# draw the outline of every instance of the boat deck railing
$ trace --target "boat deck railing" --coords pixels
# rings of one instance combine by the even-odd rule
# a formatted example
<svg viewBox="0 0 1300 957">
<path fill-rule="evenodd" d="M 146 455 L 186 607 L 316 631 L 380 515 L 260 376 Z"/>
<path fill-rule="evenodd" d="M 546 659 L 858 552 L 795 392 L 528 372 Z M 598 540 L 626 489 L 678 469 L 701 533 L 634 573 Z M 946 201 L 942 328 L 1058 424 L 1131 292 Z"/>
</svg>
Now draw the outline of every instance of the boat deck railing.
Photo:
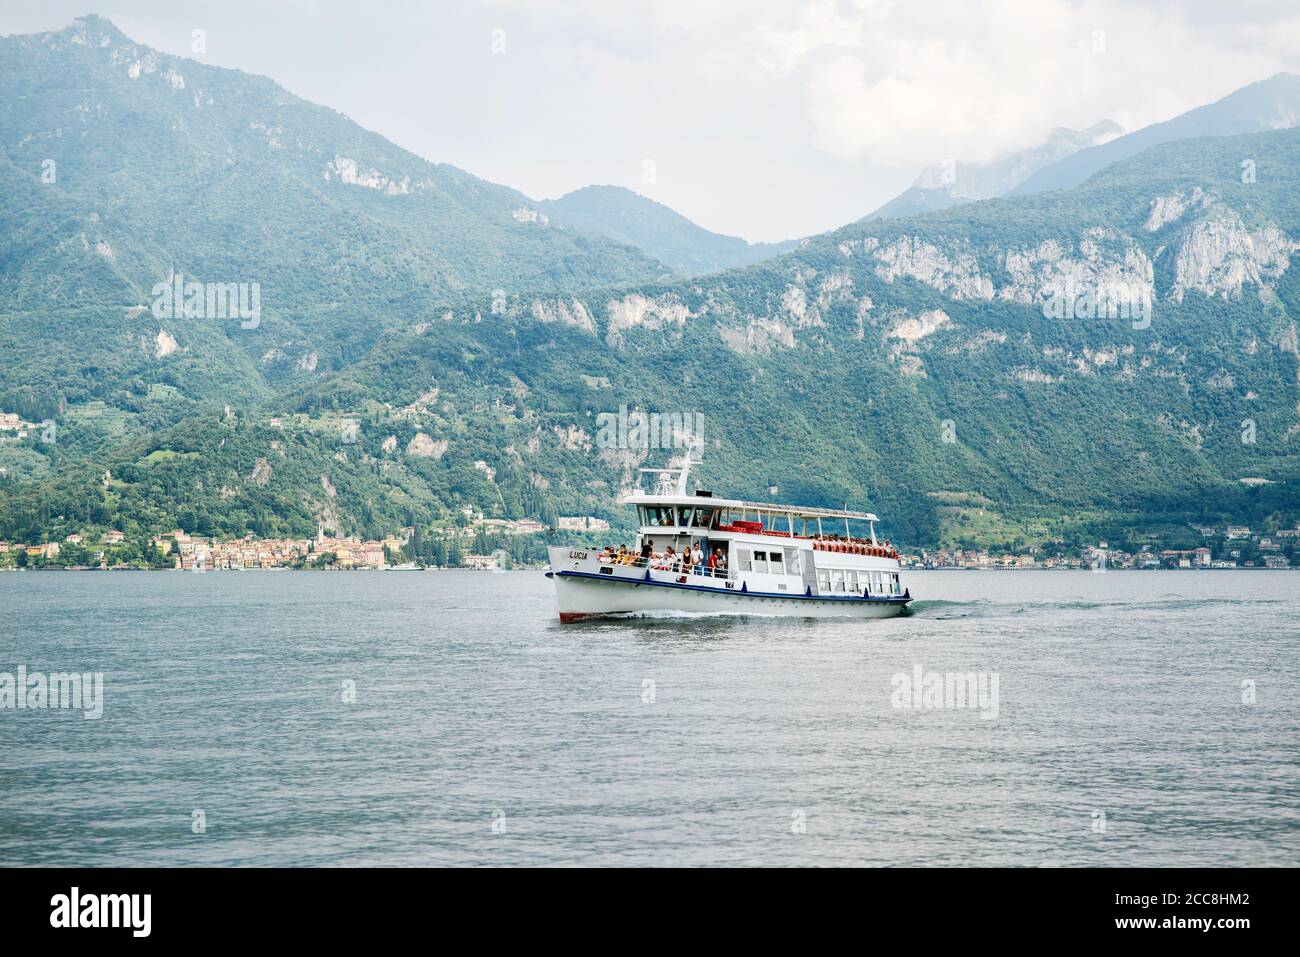
<svg viewBox="0 0 1300 957">
<path fill-rule="evenodd" d="M 733 523 L 709 527 L 680 525 L 644 526 L 645 531 L 659 534 L 707 536 L 710 531 L 734 534 L 743 534 L 777 538 L 798 542 L 809 542 L 814 550 L 855 554 L 867 557 L 881 557 L 897 559 L 899 554 L 889 541 L 874 541 L 867 538 L 838 536 L 833 534 L 809 535 L 761 527 L 748 527 Z"/>
<path fill-rule="evenodd" d="M 682 574 L 728 580 L 735 580 L 738 570 L 724 567 L 720 568 L 710 568 L 705 564 L 691 564 L 684 567 L 680 558 L 673 559 L 655 558 L 647 559 L 637 556 L 624 560 L 618 558 L 610 559 L 606 556 L 597 556 L 596 561 L 599 565 L 617 568 L 621 567 L 646 569 L 681 575 Z"/>
<path fill-rule="evenodd" d="M 681 578 L 703 578 L 715 581 L 735 581 L 752 569 L 712 568 L 691 565 L 684 567 L 680 559 L 668 560 L 661 557 L 648 560 L 637 556 L 622 560 L 601 555 L 593 560 L 602 569 L 609 569 L 611 574 L 616 569 L 638 569 L 664 573 Z M 835 593 L 828 593 L 835 597 L 843 597 L 845 593 L 869 597 L 885 597 L 896 596 L 901 593 L 890 588 L 873 592 L 867 584 L 863 583 L 857 588 L 851 589 L 845 588 Z"/>
</svg>

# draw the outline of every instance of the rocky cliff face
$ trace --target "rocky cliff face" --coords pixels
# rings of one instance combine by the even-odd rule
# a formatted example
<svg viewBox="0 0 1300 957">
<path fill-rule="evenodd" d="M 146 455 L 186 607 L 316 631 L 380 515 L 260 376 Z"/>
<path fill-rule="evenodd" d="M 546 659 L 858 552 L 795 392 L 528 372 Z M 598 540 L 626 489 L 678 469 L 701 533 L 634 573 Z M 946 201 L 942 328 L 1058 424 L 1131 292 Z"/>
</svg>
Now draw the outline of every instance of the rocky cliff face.
<svg viewBox="0 0 1300 957">
<path fill-rule="evenodd" d="M 1189 224 L 1166 254 L 1172 256 L 1175 269 L 1175 282 L 1168 295 L 1180 302 L 1189 291 L 1198 291 L 1212 297 L 1241 297 L 1248 286 L 1254 286 L 1259 291 L 1272 291 L 1276 283 L 1290 266 L 1291 257 L 1300 249 L 1300 244 L 1290 238 L 1275 223 L 1251 231 L 1234 211 L 1213 207 L 1204 217 Z"/>
<path fill-rule="evenodd" d="M 897 341 L 916 340 L 953 323 L 944 310 L 914 308 L 916 283 L 953 302 L 973 305 L 1000 303 L 1039 311 L 1054 292 L 1088 292 L 1103 312 L 1127 296 L 1141 296 L 1145 302 L 1182 302 L 1192 293 L 1219 299 L 1271 294 L 1289 269 L 1300 244 L 1280 223 L 1265 221 L 1251 228 L 1231 201 L 1210 190 L 1195 188 L 1145 196 L 1133 204 L 1132 229 L 1086 219 L 1037 242 L 983 243 L 952 235 L 943 227 L 867 230 L 822 241 L 819 256 L 795 253 L 763 267 L 764 306 L 759 309 L 732 294 L 732 277 L 709 277 L 681 290 L 637 293 L 590 302 L 581 298 L 533 301 L 529 313 L 541 322 L 561 322 L 601 336 L 615 349 L 629 348 L 638 333 L 654 333 L 653 341 L 662 341 L 664 332 L 698 322 L 710 323 L 725 346 L 739 353 L 764 355 L 835 334 L 836 316 L 853 317 L 848 328 L 857 339 L 885 315 L 902 316 L 885 338 Z M 1076 368 L 1092 369 L 1089 359 Z M 915 337 L 906 330 L 924 329 Z"/>
</svg>

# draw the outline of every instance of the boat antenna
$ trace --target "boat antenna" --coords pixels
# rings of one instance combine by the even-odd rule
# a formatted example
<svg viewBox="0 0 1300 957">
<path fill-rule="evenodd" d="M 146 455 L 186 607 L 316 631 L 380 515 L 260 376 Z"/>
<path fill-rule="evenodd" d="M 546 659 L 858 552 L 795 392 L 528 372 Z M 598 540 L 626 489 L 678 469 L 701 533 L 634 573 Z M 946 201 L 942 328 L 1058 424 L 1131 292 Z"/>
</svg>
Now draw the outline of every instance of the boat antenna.
<svg viewBox="0 0 1300 957">
<path fill-rule="evenodd" d="M 686 451 L 678 476 L 676 494 L 681 495 L 686 495 L 690 470 L 695 465 L 702 464 L 703 442 L 701 438 L 696 435 L 692 440 Z M 693 453 L 699 451 L 699 459 L 693 459 Z"/>
</svg>

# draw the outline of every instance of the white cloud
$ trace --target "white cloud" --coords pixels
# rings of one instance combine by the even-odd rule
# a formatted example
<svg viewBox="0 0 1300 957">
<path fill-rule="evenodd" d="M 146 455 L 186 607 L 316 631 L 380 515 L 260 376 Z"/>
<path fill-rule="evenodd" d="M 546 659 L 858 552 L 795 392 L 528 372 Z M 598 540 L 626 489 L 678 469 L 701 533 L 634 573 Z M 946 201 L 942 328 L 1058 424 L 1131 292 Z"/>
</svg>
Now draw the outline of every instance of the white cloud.
<svg viewBox="0 0 1300 957">
<path fill-rule="evenodd" d="M 1227 34 L 1188 22 L 1179 8 L 1153 8 L 1107 2 L 1068 3 L 1063 0 L 992 0 L 979 4 L 949 1 L 932 3 L 861 2 L 831 14 L 821 2 L 808 5 L 795 26 L 763 28 L 758 62 L 803 84 L 805 107 L 819 146 L 834 156 L 895 166 L 922 165 L 948 157 L 979 161 L 1039 141 L 1053 125 L 1085 126 L 1109 116 L 1131 129 L 1164 119 L 1294 64 L 1297 24 L 1280 16 L 1270 43 L 1252 47 L 1248 40 L 1265 28 L 1260 23 L 1231 25 Z"/>
</svg>

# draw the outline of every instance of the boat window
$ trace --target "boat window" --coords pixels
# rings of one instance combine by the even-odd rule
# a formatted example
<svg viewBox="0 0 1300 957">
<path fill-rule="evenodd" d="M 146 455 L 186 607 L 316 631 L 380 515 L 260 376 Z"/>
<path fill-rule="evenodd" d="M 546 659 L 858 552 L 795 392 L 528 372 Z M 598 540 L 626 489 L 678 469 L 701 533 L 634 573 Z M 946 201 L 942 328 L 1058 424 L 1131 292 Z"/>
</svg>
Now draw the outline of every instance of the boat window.
<svg viewBox="0 0 1300 957">
<path fill-rule="evenodd" d="M 783 561 L 782 554 L 778 552 L 771 552 L 769 557 L 770 571 L 775 574 L 783 574 L 784 572 L 782 561 Z"/>
<path fill-rule="evenodd" d="M 648 506 L 644 508 L 643 525 L 664 527 L 675 525 L 674 509 L 668 507 Z"/>
<path fill-rule="evenodd" d="M 753 554 L 753 570 L 757 572 L 767 572 L 767 553 L 756 551 Z"/>
<path fill-rule="evenodd" d="M 751 553 L 748 549 L 739 548 L 737 551 L 737 560 L 738 570 L 743 571 L 751 571 Z"/>
<path fill-rule="evenodd" d="M 698 527 L 710 527 L 714 510 L 709 508 L 696 508 L 694 518 L 692 524 Z"/>
<path fill-rule="evenodd" d="M 824 569 L 818 569 L 817 575 L 818 587 L 818 594 L 825 594 L 830 592 L 830 581 L 829 572 Z"/>
<path fill-rule="evenodd" d="M 844 592 L 844 572 L 841 570 L 832 570 L 832 576 L 833 590 L 836 592 Z"/>
</svg>

